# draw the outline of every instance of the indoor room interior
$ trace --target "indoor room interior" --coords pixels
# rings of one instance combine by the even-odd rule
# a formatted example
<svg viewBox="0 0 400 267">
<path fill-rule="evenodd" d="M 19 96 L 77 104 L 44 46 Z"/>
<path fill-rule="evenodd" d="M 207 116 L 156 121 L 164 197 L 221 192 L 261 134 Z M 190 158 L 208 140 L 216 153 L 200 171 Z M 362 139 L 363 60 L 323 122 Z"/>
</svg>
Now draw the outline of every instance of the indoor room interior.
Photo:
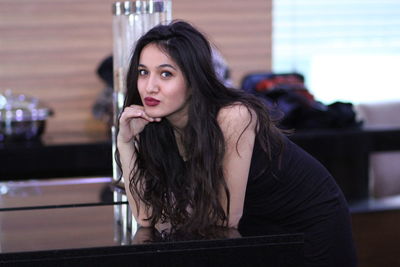
<svg viewBox="0 0 400 267">
<path fill-rule="evenodd" d="M 40 111 L 35 120 L 18 124 L 22 130 L 30 130 L 27 134 L 13 130 L 5 115 L 0 116 L 0 262 L 25 266 L 59 266 L 66 266 L 100 264 L 92 259 L 106 255 L 102 265 L 137 258 L 138 262 L 157 263 L 157 258 L 169 263 L 173 257 L 181 256 L 181 263 L 192 258 L 202 259 L 202 254 L 196 250 L 187 255 L 187 248 L 209 248 L 208 253 L 217 260 L 233 249 L 250 257 L 264 256 L 271 260 L 276 254 L 298 257 L 298 236 L 276 238 L 264 237 L 243 238 L 243 244 L 229 237 L 221 243 L 196 243 L 144 246 L 130 212 L 121 182 L 116 182 L 118 172 L 113 164 L 115 94 L 116 34 L 118 26 L 114 0 L 83 1 L 75 0 L 0 0 L 0 114 L 6 114 L 6 99 L 28 102 Z M 359 267 L 399 266 L 400 210 L 400 93 L 395 64 L 400 58 L 400 4 L 395 1 L 325 1 L 326 6 L 318 1 L 268 0 L 239 1 L 219 0 L 170 0 L 171 18 L 190 21 L 205 33 L 219 52 L 226 66 L 225 74 L 230 86 L 263 97 L 283 97 L 271 94 L 269 90 L 279 88 L 288 94 L 293 88 L 308 96 L 306 105 L 297 95 L 287 95 L 278 102 L 291 106 L 293 112 L 285 114 L 285 127 L 293 130 L 289 138 L 319 160 L 332 174 L 345 195 L 350 209 Z M 263 249 L 273 243 L 280 248 L 266 253 Z M 287 259 L 287 264 L 270 266 L 297 266 Z M 167 251 L 156 256 L 151 253 L 162 250 Z M 247 247 L 256 247 L 251 253 Z"/>
</svg>

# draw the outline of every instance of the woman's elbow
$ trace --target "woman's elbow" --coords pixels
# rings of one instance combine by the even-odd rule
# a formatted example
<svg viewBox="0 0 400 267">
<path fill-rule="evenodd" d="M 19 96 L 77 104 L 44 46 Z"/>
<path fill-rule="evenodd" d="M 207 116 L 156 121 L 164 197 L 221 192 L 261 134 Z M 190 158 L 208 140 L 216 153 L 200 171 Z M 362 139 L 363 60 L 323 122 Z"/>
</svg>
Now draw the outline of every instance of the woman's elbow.
<svg viewBox="0 0 400 267">
<path fill-rule="evenodd" d="M 137 224 L 141 226 L 142 227 L 152 227 L 151 221 L 145 218 L 144 218 L 139 217 L 135 218 Z"/>
<path fill-rule="evenodd" d="M 228 225 L 229 228 L 233 228 L 237 229 L 239 224 L 239 222 L 241 218 L 241 216 L 233 216 L 229 218 Z"/>
</svg>

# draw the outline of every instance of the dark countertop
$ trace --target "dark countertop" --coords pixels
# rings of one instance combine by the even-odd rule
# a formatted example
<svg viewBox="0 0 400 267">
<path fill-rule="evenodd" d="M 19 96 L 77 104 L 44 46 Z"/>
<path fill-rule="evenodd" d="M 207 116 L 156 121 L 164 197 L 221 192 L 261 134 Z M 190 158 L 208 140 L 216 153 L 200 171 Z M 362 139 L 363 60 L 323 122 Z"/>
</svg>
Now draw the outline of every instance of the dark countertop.
<svg viewBox="0 0 400 267">
<path fill-rule="evenodd" d="M 0 143 L 0 180 L 17 180 L 61 177 L 92 176 L 112 176 L 112 155 L 110 139 L 101 134 L 96 137 L 85 137 L 78 134 L 71 136 L 44 136 L 41 140 L 28 142 Z M 296 143 L 324 164 L 336 179 L 349 201 L 363 199 L 368 197 L 368 188 L 369 154 L 373 152 L 400 150 L 400 128 L 394 129 L 370 129 L 366 130 L 354 129 L 314 130 L 301 131 L 291 135 L 290 139 Z"/>
<path fill-rule="evenodd" d="M 150 228 L 129 228 L 124 212 L 128 207 L 126 202 L 110 201 L 108 196 L 114 194 L 109 185 L 111 178 L 99 177 L 95 178 L 71 178 L 44 180 L 34 180 L 15 182 L 4 182 L 0 184 L 0 217 L 1 221 L 0 258 L 0 266 L 161 266 L 265 266 L 266 262 L 273 266 L 302 266 L 303 256 L 303 234 L 289 234 L 254 236 L 244 236 L 237 232 L 225 232 L 218 237 L 200 240 L 181 240 L 172 242 L 163 240 Z"/>
<path fill-rule="evenodd" d="M 110 138 L 103 134 L 88 136 L 78 133 L 65 135 L 61 134 L 51 136 L 45 135 L 41 139 L 26 141 L 0 143 L 0 160 L 2 168 L 0 168 L 0 180 L 18 180 L 42 178 L 47 178 L 85 176 L 108 176 L 112 175 L 112 154 Z"/>
</svg>

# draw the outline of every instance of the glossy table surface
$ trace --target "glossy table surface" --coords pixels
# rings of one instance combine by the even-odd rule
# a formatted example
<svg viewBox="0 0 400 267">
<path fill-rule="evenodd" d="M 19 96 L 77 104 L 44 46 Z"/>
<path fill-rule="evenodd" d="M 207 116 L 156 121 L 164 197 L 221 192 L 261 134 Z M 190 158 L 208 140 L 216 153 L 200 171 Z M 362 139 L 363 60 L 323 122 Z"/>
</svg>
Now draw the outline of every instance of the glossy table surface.
<svg viewBox="0 0 400 267">
<path fill-rule="evenodd" d="M 183 267 L 187 260 L 194 259 L 200 264 L 226 263 L 230 261 L 244 260 L 259 266 L 261 259 L 271 261 L 284 262 L 283 266 L 296 266 L 302 258 L 303 235 L 299 234 L 256 236 L 242 236 L 236 231 L 223 232 L 220 236 L 201 240 L 181 240 L 174 242 L 165 240 L 151 228 L 137 228 L 134 221 L 130 222 L 126 215 L 128 206 L 123 195 L 110 186 L 111 177 L 85 177 L 79 178 L 47 179 L 19 181 L 5 181 L 0 183 L 0 265 L 9 264 L 13 266 L 56 266 L 87 265 L 106 266 L 111 263 L 128 264 L 133 267 L 131 260 L 135 259 L 140 267 L 144 262 L 150 266 L 157 266 L 161 259 L 165 266 L 180 266 L 174 258 L 179 256 Z M 209 255 L 213 260 L 209 263 Z"/>
<path fill-rule="evenodd" d="M 1 182 L 0 187 L 0 252 L 14 252 L 87 247 L 120 245 L 114 234 L 114 207 L 111 192 L 108 185 L 112 178 L 105 177 L 96 178 L 56 179 Z"/>
</svg>

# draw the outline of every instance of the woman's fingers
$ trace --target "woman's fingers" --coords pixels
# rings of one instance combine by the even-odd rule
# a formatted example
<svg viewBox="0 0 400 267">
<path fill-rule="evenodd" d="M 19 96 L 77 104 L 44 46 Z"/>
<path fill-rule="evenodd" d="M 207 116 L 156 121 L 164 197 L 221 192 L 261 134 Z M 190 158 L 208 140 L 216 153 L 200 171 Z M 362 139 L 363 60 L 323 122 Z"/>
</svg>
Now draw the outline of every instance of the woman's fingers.
<svg viewBox="0 0 400 267">
<path fill-rule="evenodd" d="M 141 118 L 146 120 L 150 122 L 154 122 L 154 121 L 158 122 L 161 121 L 161 118 L 155 118 L 150 116 L 145 112 L 143 107 L 141 106 L 131 105 L 133 106 L 126 107 L 124 111 L 125 115 L 131 119 L 134 118 Z"/>
<path fill-rule="evenodd" d="M 119 135 L 121 136 L 121 140 L 125 142 L 129 142 L 132 138 L 140 133 L 148 123 L 161 121 L 161 118 L 154 118 L 148 115 L 144 110 L 143 106 L 132 105 L 125 108 L 122 113 L 120 118 L 119 131 Z"/>
</svg>

